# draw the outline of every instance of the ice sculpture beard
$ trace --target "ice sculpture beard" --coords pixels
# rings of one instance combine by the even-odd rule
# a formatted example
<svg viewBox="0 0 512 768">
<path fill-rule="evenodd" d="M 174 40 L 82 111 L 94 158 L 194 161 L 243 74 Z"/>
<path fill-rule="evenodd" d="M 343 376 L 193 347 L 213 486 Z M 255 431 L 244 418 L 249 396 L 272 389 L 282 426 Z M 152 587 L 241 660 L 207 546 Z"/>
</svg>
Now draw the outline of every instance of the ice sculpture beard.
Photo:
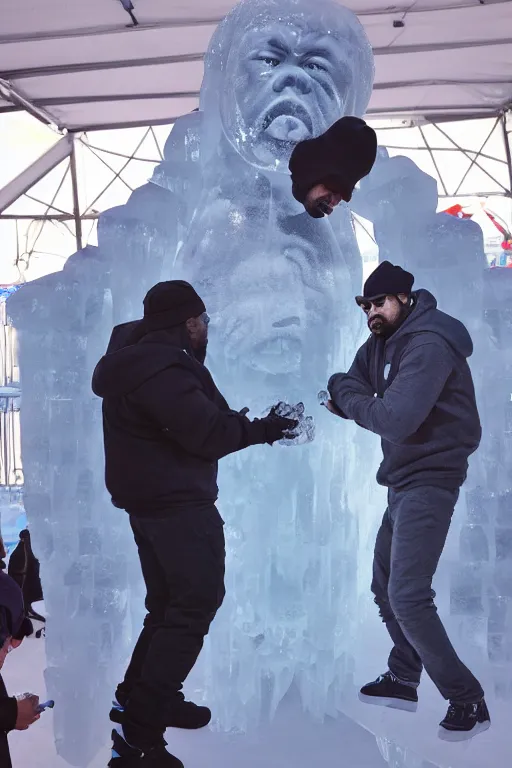
<svg viewBox="0 0 512 768">
<path fill-rule="evenodd" d="M 335 296 L 332 287 L 335 283 L 332 266 L 322 260 L 323 254 L 303 238 L 295 234 L 276 238 L 269 251 L 257 255 L 249 252 L 245 258 L 239 254 L 239 263 L 234 266 L 230 281 L 233 289 L 229 294 L 230 299 L 219 318 L 218 334 L 224 339 L 224 352 L 228 361 L 256 372 L 274 374 L 300 375 L 304 362 L 303 351 L 324 347 L 323 338 L 329 325 L 337 322 Z M 275 298 L 272 302 L 267 301 L 269 294 Z M 310 352 L 307 358 L 311 364 Z"/>
<path fill-rule="evenodd" d="M 231 47 L 227 64 L 227 82 L 234 84 L 234 90 L 224 95 L 221 108 L 221 119 L 224 132 L 229 142 L 245 160 L 261 169 L 288 173 L 288 160 L 296 143 L 321 134 L 347 110 L 353 85 L 353 70 L 350 62 L 354 52 L 349 40 L 340 40 L 321 30 L 307 30 L 298 24 L 274 22 L 261 28 L 248 30 L 237 45 Z"/>
</svg>

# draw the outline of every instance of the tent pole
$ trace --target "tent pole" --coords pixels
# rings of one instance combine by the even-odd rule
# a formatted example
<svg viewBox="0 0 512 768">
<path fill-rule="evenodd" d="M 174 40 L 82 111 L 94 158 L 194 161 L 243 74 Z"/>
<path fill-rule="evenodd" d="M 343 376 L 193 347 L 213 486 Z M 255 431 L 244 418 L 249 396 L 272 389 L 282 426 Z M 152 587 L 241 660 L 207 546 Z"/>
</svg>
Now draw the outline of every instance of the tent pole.
<svg viewBox="0 0 512 768">
<path fill-rule="evenodd" d="M 1 96 L 16 107 L 25 111 L 35 118 L 62 134 L 63 128 L 55 117 L 43 108 L 38 107 L 34 104 L 21 92 L 17 90 L 4 78 L 0 77 L 0 96 Z"/>
<path fill-rule="evenodd" d="M 82 223 L 80 213 L 79 202 L 78 185 L 76 159 L 76 149 L 75 138 L 73 135 L 72 140 L 72 145 L 70 159 L 70 167 L 72 184 L 73 204 L 73 214 L 75 223 L 75 227 L 77 250 L 81 250 L 83 246 L 82 243 Z"/>
<path fill-rule="evenodd" d="M 508 112 L 504 111 L 501 120 L 504 140 L 505 148 L 505 152 L 508 169 L 509 179 L 509 189 L 508 193 L 512 198 L 512 156 L 511 152 L 510 141 L 507 129 L 507 113 Z"/>
</svg>

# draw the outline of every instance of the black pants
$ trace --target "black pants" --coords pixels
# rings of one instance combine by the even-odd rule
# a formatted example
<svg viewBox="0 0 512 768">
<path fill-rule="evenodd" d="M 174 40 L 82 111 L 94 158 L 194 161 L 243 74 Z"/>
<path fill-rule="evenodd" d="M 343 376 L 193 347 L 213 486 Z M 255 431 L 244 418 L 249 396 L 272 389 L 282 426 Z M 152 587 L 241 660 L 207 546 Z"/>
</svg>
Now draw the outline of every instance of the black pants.
<svg viewBox="0 0 512 768">
<path fill-rule="evenodd" d="M 184 682 L 196 662 L 211 623 L 224 598 L 225 548 L 223 522 L 214 505 L 204 508 L 175 511 L 171 510 L 165 519 L 130 518 L 147 590 L 146 603 L 147 615 L 123 682 L 118 689 L 119 697 L 127 700 L 125 714 L 125 734 L 129 730 L 133 734 L 132 743 L 143 748 L 150 746 L 160 738 L 169 720 L 169 714 L 182 698 L 181 690 Z"/>
<path fill-rule="evenodd" d="M 444 698 L 463 703 L 475 703 L 483 697 L 483 691 L 479 682 L 456 654 L 438 614 L 433 599 L 432 580 L 445 544 L 458 494 L 456 490 L 452 491 L 437 487 L 426 486 L 400 491 L 389 490 L 387 508 L 377 538 L 374 557 L 372 591 L 394 645 L 388 660 L 388 668 L 400 680 L 417 685 L 424 667 Z"/>
</svg>

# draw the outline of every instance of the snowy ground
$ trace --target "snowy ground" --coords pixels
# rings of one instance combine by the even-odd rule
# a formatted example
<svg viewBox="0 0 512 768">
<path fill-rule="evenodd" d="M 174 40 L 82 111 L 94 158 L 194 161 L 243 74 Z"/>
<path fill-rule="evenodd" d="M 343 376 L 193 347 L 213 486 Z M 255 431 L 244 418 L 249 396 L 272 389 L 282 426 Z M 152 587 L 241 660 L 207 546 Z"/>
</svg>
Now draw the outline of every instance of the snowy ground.
<svg viewBox="0 0 512 768">
<path fill-rule="evenodd" d="M 511 768 L 512 734 L 510 727 L 510 709 L 490 695 L 488 699 L 493 723 L 491 729 L 474 740 L 461 744 L 447 744 L 437 739 L 437 725 L 445 711 L 445 704 L 426 675 L 420 690 L 420 706 L 417 715 L 360 704 L 355 691 L 350 697 L 352 720 L 341 714 L 336 720 L 329 719 L 323 724 L 316 723 L 302 713 L 296 695 L 289 695 L 280 707 L 274 723 L 246 736 L 234 738 L 205 729 L 199 733 L 170 730 L 166 733 L 170 750 L 181 758 L 187 768 L 321 768 L 389 768 L 382 756 L 373 733 L 390 741 L 382 747 L 389 755 L 389 766 L 404 765 L 415 768 Z M 68 764 L 56 754 L 53 738 L 52 712 L 48 710 L 28 731 L 11 733 L 10 740 L 14 768 L 67 768 Z M 2 672 L 9 692 L 13 694 L 28 691 L 38 694 L 42 700 L 47 699 L 43 674 L 45 663 L 45 640 L 33 637 L 25 640 L 21 647 L 8 656 Z M 98 753 L 88 768 L 105 768 L 109 759 L 109 744 L 98 748 Z M 372 645 L 372 637 L 375 633 L 365 632 L 367 648 L 363 642 L 359 648 L 362 657 L 375 658 L 377 651 Z"/>
<path fill-rule="evenodd" d="M 232 739 L 204 728 L 202 732 L 189 733 L 170 729 L 167 734 L 170 749 L 179 756 L 187 768 L 310 768 L 317 765 L 326 768 L 386 768 L 387 764 L 380 755 L 375 738 L 364 729 L 342 715 L 337 721 L 329 720 L 323 725 L 316 724 L 301 714 L 297 702 L 292 698 L 285 703 L 272 726 L 266 727 L 251 736 Z M 13 732 L 9 737 L 14 768 L 67 768 L 68 764 L 56 754 L 53 740 L 51 711 L 46 711 L 30 729 L 24 732 Z M 45 664 L 44 641 L 28 638 L 19 649 L 8 656 L 3 672 L 8 691 L 13 694 L 28 691 L 37 693 L 43 701 L 45 694 L 43 672 Z M 89 768 L 105 768 L 109 759 L 108 745 L 104 745 Z"/>
</svg>

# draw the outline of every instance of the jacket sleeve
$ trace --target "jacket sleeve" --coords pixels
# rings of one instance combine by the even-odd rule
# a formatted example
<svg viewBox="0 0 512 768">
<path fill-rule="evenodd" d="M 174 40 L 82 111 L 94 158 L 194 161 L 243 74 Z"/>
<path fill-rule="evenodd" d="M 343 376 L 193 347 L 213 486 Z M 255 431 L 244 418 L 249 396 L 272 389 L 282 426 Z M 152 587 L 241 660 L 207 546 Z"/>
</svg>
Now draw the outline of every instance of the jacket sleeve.
<svg viewBox="0 0 512 768">
<path fill-rule="evenodd" d="M 244 415 L 232 410 L 221 410 L 209 399 L 201 386 L 201 382 L 192 372 L 185 368 L 173 366 L 147 381 L 130 396 L 153 422 L 166 432 L 167 436 L 189 453 L 207 460 L 215 461 L 227 455 L 252 445 L 266 443 L 265 424 L 258 420 L 251 421 Z"/>
<path fill-rule="evenodd" d="M 415 433 L 426 419 L 435 405 L 453 369 L 453 357 L 443 342 L 414 339 L 404 351 L 396 377 L 381 398 L 362 393 L 357 389 L 350 389 L 350 380 L 345 383 L 337 395 L 336 405 L 351 419 L 390 442 L 399 444 Z"/>
<path fill-rule="evenodd" d="M 331 376 L 328 383 L 328 389 L 331 399 L 340 414 L 344 418 L 349 418 L 341 405 L 345 395 L 348 393 L 357 393 L 372 397 L 375 393 L 372 385 L 371 385 L 367 362 L 367 342 L 358 351 L 348 373 L 338 373 Z"/>
<path fill-rule="evenodd" d="M 17 700 L 13 697 L 9 697 L 5 695 L 0 695 L 0 731 L 9 732 L 15 728 L 18 713 Z"/>
</svg>

